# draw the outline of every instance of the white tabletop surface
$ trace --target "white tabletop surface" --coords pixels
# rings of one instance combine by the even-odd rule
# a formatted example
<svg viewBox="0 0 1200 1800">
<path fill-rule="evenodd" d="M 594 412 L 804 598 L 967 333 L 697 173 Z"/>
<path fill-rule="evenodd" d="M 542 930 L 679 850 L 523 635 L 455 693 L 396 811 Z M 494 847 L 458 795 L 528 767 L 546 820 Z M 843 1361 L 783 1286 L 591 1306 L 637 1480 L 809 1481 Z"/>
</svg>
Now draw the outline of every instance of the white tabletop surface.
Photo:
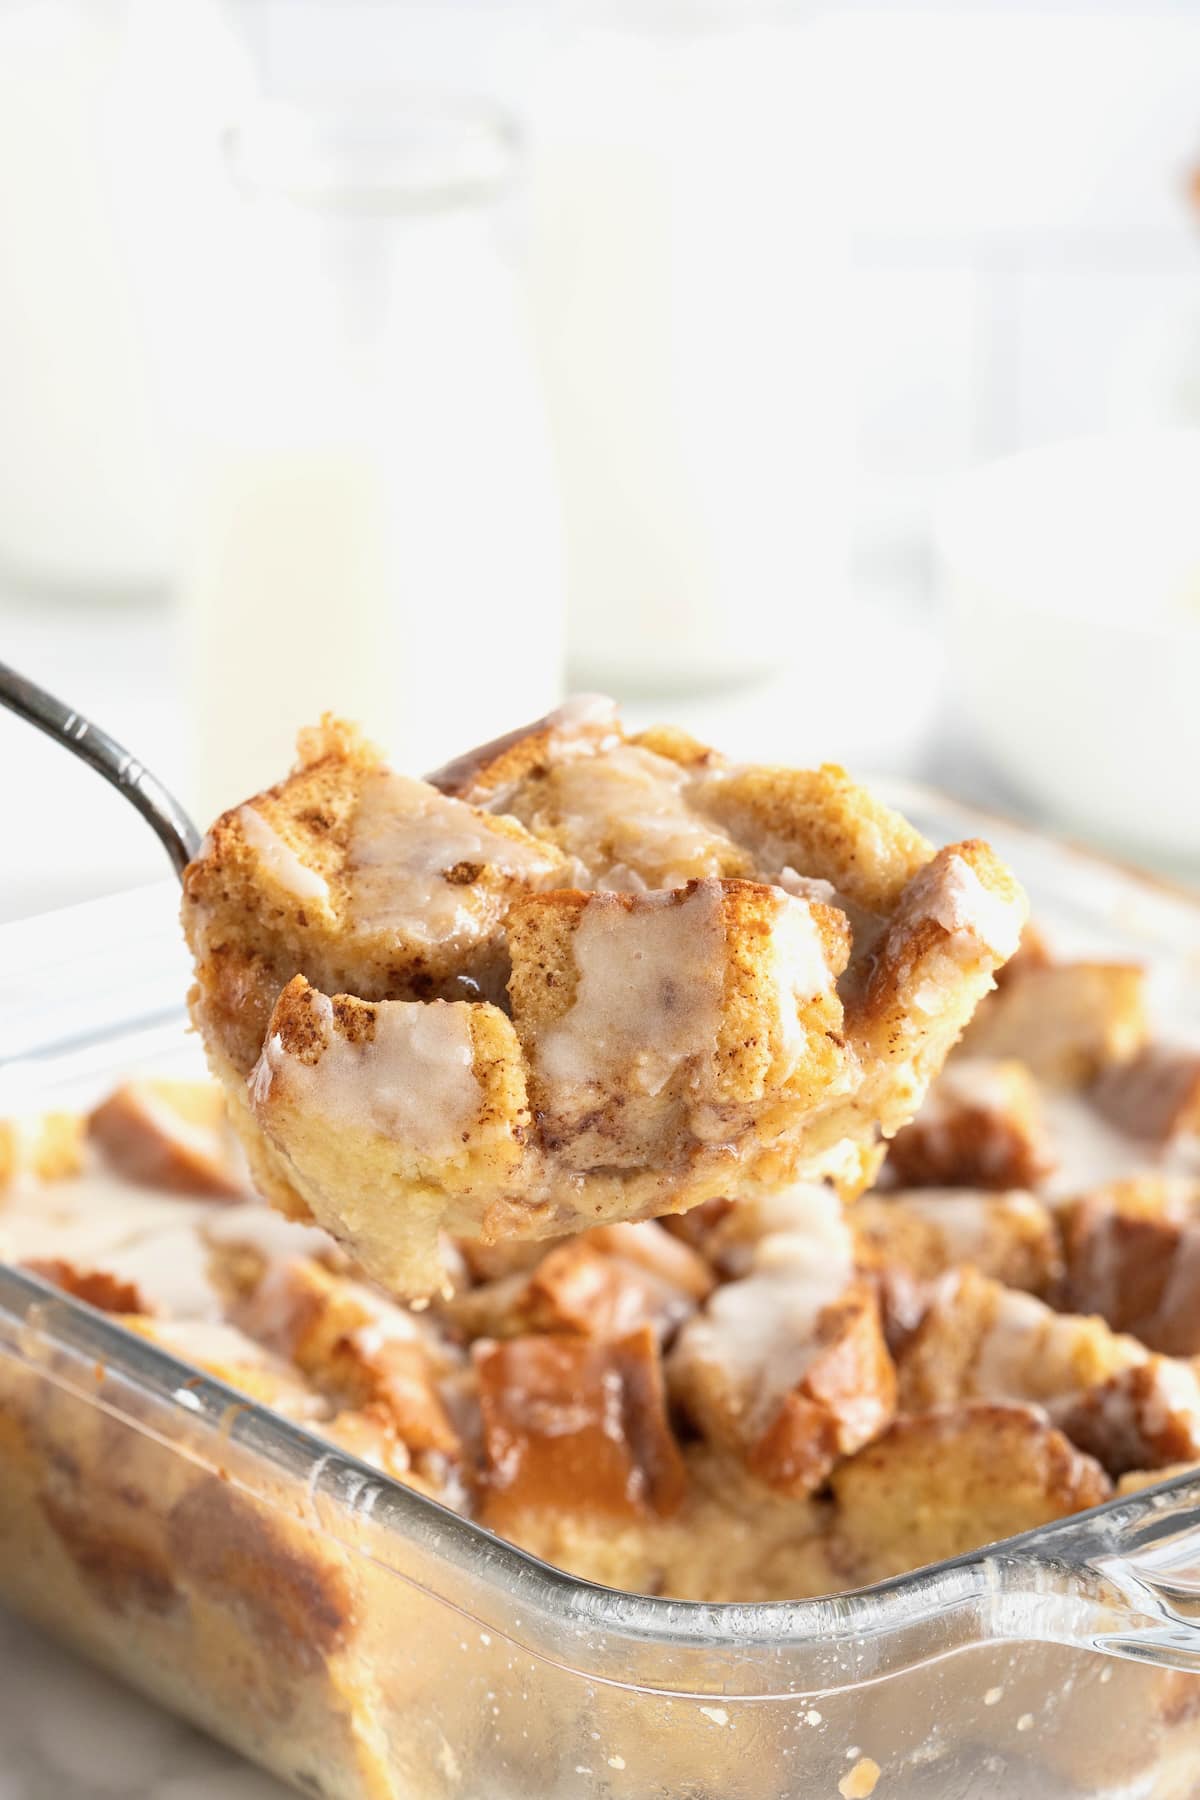
<svg viewBox="0 0 1200 1800">
<path fill-rule="evenodd" d="M 0 1611 L 0 1800 L 217 1800 L 285 1800 L 288 1789 L 51 1642 L 22 1622 Z"/>
</svg>

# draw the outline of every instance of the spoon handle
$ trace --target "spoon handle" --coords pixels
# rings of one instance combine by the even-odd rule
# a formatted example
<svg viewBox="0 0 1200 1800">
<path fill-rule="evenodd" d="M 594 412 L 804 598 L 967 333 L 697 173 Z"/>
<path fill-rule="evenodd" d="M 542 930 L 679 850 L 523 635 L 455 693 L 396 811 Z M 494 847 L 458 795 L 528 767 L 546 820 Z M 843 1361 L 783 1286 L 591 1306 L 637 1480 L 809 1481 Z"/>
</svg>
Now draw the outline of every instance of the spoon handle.
<svg viewBox="0 0 1200 1800">
<path fill-rule="evenodd" d="M 166 851 L 178 876 L 199 850 L 200 835 L 184 808 L 153 774 L 109 734 L 26 677 L 0 661 L 0 705 L 34 725 L 104 777 L 149 822 Z"/>
</svg>

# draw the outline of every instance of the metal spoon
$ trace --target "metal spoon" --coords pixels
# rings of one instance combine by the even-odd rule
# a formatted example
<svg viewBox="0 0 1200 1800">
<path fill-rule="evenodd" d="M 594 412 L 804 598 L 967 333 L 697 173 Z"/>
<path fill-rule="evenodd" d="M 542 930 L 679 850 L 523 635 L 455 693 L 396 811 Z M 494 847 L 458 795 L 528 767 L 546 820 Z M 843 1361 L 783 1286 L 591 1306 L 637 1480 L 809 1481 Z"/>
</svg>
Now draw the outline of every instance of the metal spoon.
<svg viewBox="0 0 1200 1800">
<path fill-rule="evenodd" d="M 0 705 L 34 725 L 104 777 L 142 815 L 158 836 L 178 877 L 197 854 L 202 837 L 183 807 L 155 776 L 107 732 L 4 663 L 0 662 Z"/>
</svg>

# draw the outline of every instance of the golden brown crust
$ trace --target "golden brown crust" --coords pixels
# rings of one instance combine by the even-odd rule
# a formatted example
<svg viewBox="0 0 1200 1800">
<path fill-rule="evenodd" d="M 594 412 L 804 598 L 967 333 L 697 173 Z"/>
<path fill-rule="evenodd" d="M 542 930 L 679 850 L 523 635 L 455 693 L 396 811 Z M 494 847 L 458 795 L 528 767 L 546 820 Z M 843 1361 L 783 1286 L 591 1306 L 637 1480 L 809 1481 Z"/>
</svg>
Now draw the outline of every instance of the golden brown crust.
<svg viewBox="0 0 1200 1800">
<path fill-rule="evenodd" d="M 55 1181 L 77 1174 L 83 1166 L 85 1121 L 81 1115 L 65 1111 L 50 1111 L 32 1120 L 0 1120 L 0 1192 L 24 1173 L 38 1180 Z"/>
<path fill-rule="evenodd" d="M 875 1438 L 894 1415 L 896 1395 L 895 1370 L 885 1342 L 876 1294 L 866 1284 L 854 1284 L 837 1303 L 820 1313 L 812 1361 L 797 1386 L 784 1396 L 767 1429 L 747 1448 L 747 1470 L 775 1490 L 802 1498 L 820 1488 L 841 1459 Z"/>
<path fill-rule="evenodd" d="M 1009 1194 L 936 1189 L 863 1197 L 850 1214 L 860 1263 L 874 1272 L 893 1275 L 900 1270 L 922 1284 L 930 1284 L 949 1271 L 967 1264 L 1009 1287 L 1041 1295 L 1057 1292 L 1062 1270 L 1062 1258 L 1054 1214 L 1034 1196 L 1020 1191 Z"/>
<path fill-rule="evenodd" d="M 348 991 L 363 999 L 459 997 L 502 979 L 502 922 L 513 897 L 566 872 L 559 856 L 512 820 L 483 814 L 420 783 L 391 777 L 378 752 L 349 727 L 327 719 L 318 735 L 301 734 L 301 762 L 289 778 L 217 819 L 200 854 L 184 873 L 183 922 L 198 972 L 191 1010 L 204 1035 L 246 1076 L 259 1054 L 274 1000 L 297 972 L 327 992 Z M 423 820 L 433 843 L 441 832 L 447 860 L 419 870 L 418 890 L 426 899 L 452 911 L 452 924 L 440 941 L 405 925 L 404 909 L 362 904 L 363 869 L 374 869 L 372 844 Z"/>
<path fill-rule="evenodd" d="M 1110 1066 L 1131 1060 L 1146 1044 L 1149 1030 L 1144 997 L 1144 970 L 1137 964 L 1078 961 L 1025 967 L 982 1005 L 963 1038 L 962 1051 L 974 1057 L 1023 1059 L 1040 1082 L 1080 1088 Z"/>
<path fill-rule="evenodd" d="M 442 1313 L 469 1336 L 508 1337 L 537 1331 L 575 1333 L 600 1338 L 620 1338 L 647 1324 L 662 1342 L 669 1338 L 713 1288 L 715 1279 L 705 1260 L 653 1222 L 595 1228 L 552 1247 L 528 1271 L 507 1272 L 457 1295 L 443 1306 Z"/>
<path fill-rule="evenodd" d="M 1152 1349 L 1174 1356 L 1200 1355 L 1200 1210 L 1176 1184 L 1150 1180 L 1116 1183 L 1070 1201 L 1059 1210 L 1065 1267 L 1055 1300 L 1065 1310 L 1098 1313 L 1117 1331 L 1133 1333 Z"/>
<path fill-rule="evenodd" d="M 684 1467 L 666 1417 L 661 1368 L 653 1333 L 647 1326 L 621 1340 L 602 1343 L 576 1337 L 530 1336 L 475 1348 L 483 1424 L 486 1484 L 480 1517 L 490 1528 L 505 1531 L 507 1518 L 535 1509 L 593 1513 L 617 1519 L 668 1515 L 682 1504 L 685 1486 Z"/>
<path fill-rule="evenodd" d="M 1091 1094 L 1092 1101 L 1113 1125 L 1136 1139 L 1162 1144 L 1176 1138 L 1200 1134 L 1200 1051 L 1150 1043 L 1129 1061 L 1105 1070 Z"/>
<path fill-rule="evenodd" d="M 151 1307 L 134 1283 L 106 1271 L 81 1267 L 62 1258 L 45 1258 L 33 1257 L 21 1264 L 28 1271 L 99 1310 L 116 1314 L 149 1314 Z"/>
<path fill-rule="evenodd" d="M 1053 1169 L 1053 1157 L 1039 1114 L 1036 1084 L 1025 1065 L 1014 1059 L 993 1061 L 959 1057 L 951 1062 L 931 1087 L 917 1116 L 890 1143 L 885 1170 L 897 1186 L 971 1188 L 999 1191 L 1033 1187 Z"/>
<path fill-rule="evenodd" d="M 712 1445 L 742 1461 L 749 1472 L 776 1490 L 801 1498 L 820 1487 L 839 1458 L 862 1446 L 885 1427 L 895 1412 L 896 1376 L 885 1342 L 876 1285 L 855 1275 L 852 1242 L 831 1196 L 809 1189 L 767 1204 L 746 1272 L 716 1290 L 704 1311 L 685 1324 L 668 1360 L 672 1397 Z"/>
<path fill-rule="evenodd" d="M 1117 1373 L 1061 1410 L 1059 1421 L 1064 1432 L 1080 1447 L 1098 1458 L 1113 1475 L 1131 1471 L 1170 1467 L 1200 1459 L 1200 1394 L 1192 1368 L 1154 1356 Z"/>
<path fill-rule="evenodd" d="M 182 1082 L 146 1079 L 124 1082 L 88 1115 L 87 1132 L 116 1173 L 141 1184 L 184 1194 L 240 1199 L 245 1195 L 245 1178 L 236 1160 L 221 1091 L 210 1082 Z"/>
<path fill-rule="evenodd" d="M 711 816 L 739 838 L 772 840 L 780 863 L 805 876 L 827 882 L 854 904 L 880 916 L 895 909 L 905 888 L 931 856 L 931 845 L 902 817 L 873 798 L 838 765 L 828 764 L 811 771 L 758 767 L 730 771 L 711 783 L 705 795 Z"/>
<path fill-rule="evenodd" d="M 389 1305 L 358 1284 L 336 1276 L 311 1259 L 297 1259 L 270 1269 L 257 1289 L 234 1310 L 235 1322 L 292 1362 L 320 1392 L 330 1397 L 343 1412 L 367 1408 L 385 1418 L 406 1450 L 416 1453 L 429 1450 L 457 1459 L 463 1450 L 439 1389 L 436 1361 L 408 1315 Z"/>
<path fill-rule="evenodd" d="M 1114 1333 L 1098 1318 L 1059 1314 L 1032 1295 L 1017 1293 L 967 1267 L 946 1277 L 898 1364 L 901 1409 L 913 1413 L 952 1407 L 970 1399 L 1047 1405 L 1071 1399 L 1146 1358 L 1146 1352 L 1135 1340 Z"/>
<path fill-rule="evenodd" d="M 966 1552 L 1099 1503 L 1111 1496 L 1112 1486 L 1101 1466 L 1031 1409 L 1013 1405 L 975 1404 L 898 1419 L 883 1436 L 835 1469 L 831 1480 L 836 1508 L 831 1554 L 849 1586 L 870 1583 Z"/>
</svg>

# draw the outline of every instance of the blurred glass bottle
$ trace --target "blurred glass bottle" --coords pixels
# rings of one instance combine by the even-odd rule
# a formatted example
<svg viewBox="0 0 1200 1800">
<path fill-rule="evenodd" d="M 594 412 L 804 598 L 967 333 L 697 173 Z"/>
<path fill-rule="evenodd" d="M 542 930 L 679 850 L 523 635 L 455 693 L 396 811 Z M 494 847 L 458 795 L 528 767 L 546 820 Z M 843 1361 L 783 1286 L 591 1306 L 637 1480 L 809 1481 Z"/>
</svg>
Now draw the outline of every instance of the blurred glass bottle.
<svg viewBox="0 0 1200 1800">
<path fill-rule="evenodd" d="M 554 63 L 538 113 L 533 289 L 567 524 L 572 678 L 632 695 L 738 683 L 838 649 L 846 572 L 852 395 L 846 353 L 847 269 L 845 209 L 839 197 L 837 90 L 824 70 L 819 29 L 794 0 L 587 0 Z"/>
<path fill-rule="evenodd" d="M 1162 304 L 1142 319 L 1118 353 L 1109 381 L 1108 422 L 1119 426 L 1200 428 L 1200 270 L 1176 282 L 1181 291 L 1170 303 Z M 1188 222 L 1194 233 L 1200 232 L 1200 163 L 1196 164 L 1185 183 L 1182 196 L 1190 216 Z"/>
<path fill-rule="evenodd" d="M 134 592 L 162 585 L 169 564 L 169 486 L 164 469 L 160 345 L 150 325 L 189 307 L 189 261 L 208 176 L 203 150 L 244 77 L 237 45 L 213 0 L 110 0 L 5 0 L 0 14 L 0 559 L 22 579 L 73 592 Z"/>
<path fill-rule="evenodd" d="M 233 212 L 209 354 L 193 373 L 193 439 L 186 454 L 181 559 L 196 808 L 204 816 L 279 776 L 290 760 L 295 730 L 329 709 L 359 722 L 413 773 L 553 705 L 562 685 L 564 615 L 558 509 L 546 432 L 504 231 L 518 148 L 513 126 L 487 108 L 431 100 L 395 99 L 325 110 L 263 105 L 230 138 L 230 161 L 241 203 Z"/>
</svg>

